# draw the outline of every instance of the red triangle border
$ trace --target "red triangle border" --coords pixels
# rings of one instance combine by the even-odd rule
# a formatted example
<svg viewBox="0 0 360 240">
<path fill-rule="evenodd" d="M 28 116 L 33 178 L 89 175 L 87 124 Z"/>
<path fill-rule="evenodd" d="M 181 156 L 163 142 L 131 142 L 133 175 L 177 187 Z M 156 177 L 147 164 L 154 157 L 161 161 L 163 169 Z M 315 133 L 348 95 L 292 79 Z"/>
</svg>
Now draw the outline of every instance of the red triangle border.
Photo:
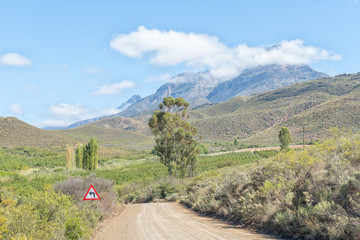
<svg viewBox="0 0 360 240">
<path fill-rule="evenodd" d="M 91 183 L 91 185 L 88 190 L 83 199 L 84 200 L 101 200 L 100 196 L 99 195 L 96 191 L 93 185 Z M 98 197 L 99 198 L 90 199 L 86 199 L 86 197 L 91 189 L 92 187 L 93 189 Z"/>
</svg>

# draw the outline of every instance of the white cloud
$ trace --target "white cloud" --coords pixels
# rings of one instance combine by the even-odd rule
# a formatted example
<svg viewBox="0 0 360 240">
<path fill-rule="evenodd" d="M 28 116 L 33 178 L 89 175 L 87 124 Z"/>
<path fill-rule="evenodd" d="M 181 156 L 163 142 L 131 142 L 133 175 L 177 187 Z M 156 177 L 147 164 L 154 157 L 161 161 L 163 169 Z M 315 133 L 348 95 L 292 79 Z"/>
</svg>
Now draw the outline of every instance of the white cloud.
<svg viewBox="0 0 360 240">
<path fill-rule="evenodd" d="M 16 66 L 23 66 L 30 65 L 32 62 L 30 60 L 23 56 L 19 54 L 15 53 L 9 53 L 2 55 L 0 58 L 0 63 L 1 65 Z"/>
<path fill-rule="evenodd" d="M 50 106 L 49 109 L 51 113 L 51 117 L 38 124 L 41 127 L 50 127 L 59 126 L 64 127 L 76 122 L 88 119 L 95 118 L 102 116 L 110 115 L 115 114 L 119 112 L 116 108 L 113 108 L 98 110 L 90 108 L 80 103 L 73 104 L 61 103 L 62 104 L 54 105 Z"/>
<path fill-rule="evenodd" d="M 123 81 L 118 83 L 107 85 L 103 85 L 97 88 L 99 89 L 91 94 L 93 95 L 112 95 L 119 94 L 122 90 L 131 88 L 135 87 L 135 83 L 133 81 L 129 81 L 125 80 Z"/>
<path fill-rule="evenodd" d="M 101 70 L 99 68 L 95 67 L 87 67 L 86 70 L 87 73 L 92 74 L 96 74 L 100 72 Z"/>
<path fill-rule="evenodd" d="M 171 75 L 168 73 L 164 73 L 166 74 L 161 74 L 157 76 L 151 76 L 145 79 L 145 81 L 150 82 L 167 82 L 171 79 Z"/>
<path fill-rule="evenodd" d="M 15 102 L 10 105 L 10 110 L 11 110 L 13 114 L 20 115 L 24 114 L 23 113 L 23 111 L 20 104 L 17 102 Z"/>
<path fill-rule="evenodd" d="M 341 56 L 320 48 L 305 45 L 304 41 L 298 39 L 289 41 L 285 40 L 274 47 L 267 49 L 263 47 L 250 47 L 245 44 L 240 44 L 231 48 L 220 42 L 217 37 L 211 36 L 205 34 L 187 33 L 172 31 L 161 31 L 157 29 L 147 29 L 141 25 L 136 31 L 128 34 L 121 34 L 117 36 L 111 41 L 110 45 L 113 49 L 122 53 L 132 58 L 143 58 L 145 53 L 149 53 L 151 63 L 161 66 L 168 66 L 182 64 L 195 68 L 197 70 L 210 70 L 213 75 L 219 77 L 231 77 L 237 75 L 244 69 L 254 67 L 261 65 L 278 64 L 284 65 L 291 64 L 300 65 L 313 63 L 322 60 L 340 60 Z"/>
<path fill-rule="evenodd" d="M 63 64 L 62 67 L 64 70 L 68 69 L 70 67 L 66 64 Z"/>
</svg>

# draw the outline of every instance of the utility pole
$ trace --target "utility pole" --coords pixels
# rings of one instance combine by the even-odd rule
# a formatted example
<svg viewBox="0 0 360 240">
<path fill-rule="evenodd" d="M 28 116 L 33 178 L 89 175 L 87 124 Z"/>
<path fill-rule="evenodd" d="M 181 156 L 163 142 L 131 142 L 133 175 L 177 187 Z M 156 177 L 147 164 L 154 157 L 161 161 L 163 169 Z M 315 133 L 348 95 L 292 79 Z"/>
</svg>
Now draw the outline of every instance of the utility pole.
<svg viewBox="0 0 360 240">
<path fill-rule="evenodd" d="M 305 125 L 303 125 L 303 152 L 305 149 Z"/>
</svg>

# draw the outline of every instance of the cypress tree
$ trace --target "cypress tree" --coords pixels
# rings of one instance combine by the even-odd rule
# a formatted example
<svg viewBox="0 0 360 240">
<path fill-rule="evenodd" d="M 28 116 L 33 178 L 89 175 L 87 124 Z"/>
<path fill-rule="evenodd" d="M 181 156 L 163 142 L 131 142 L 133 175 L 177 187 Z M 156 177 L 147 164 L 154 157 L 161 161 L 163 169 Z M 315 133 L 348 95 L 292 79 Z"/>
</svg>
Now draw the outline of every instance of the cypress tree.
<svg viewBox="0 0 360 240">
<path fill-rule="evenodd" d="M 82 168 L 83 166 L 83 147 L 79 144 L 77 145 L 76 154 L 76 167 L 78 168 Z"/>
<path fill-rule="evenodd" d="M 91 138 L 89 143 L 83 148 L 83 169 L 88 170 L 94 170 L 97 168 L 98 164 L 98 146 L 97 142 L 95 138 Z"/>
</svg>

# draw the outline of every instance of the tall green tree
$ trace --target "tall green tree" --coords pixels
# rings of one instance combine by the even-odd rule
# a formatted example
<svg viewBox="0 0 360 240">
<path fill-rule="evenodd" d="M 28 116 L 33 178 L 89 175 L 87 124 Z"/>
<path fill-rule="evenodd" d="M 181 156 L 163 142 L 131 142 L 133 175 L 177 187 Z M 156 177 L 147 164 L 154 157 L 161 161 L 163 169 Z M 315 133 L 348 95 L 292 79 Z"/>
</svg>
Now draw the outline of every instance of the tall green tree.
<svg viewBox="0 0 360 240">
<path fill-rule="evenodd" d="M 155 148 L 156 154 L 160 157 L 160 161 L 168 168 L 169 175 L 182 176 L 192 176 L 196 168 L 198 149 L 198 143 L 194 138 L 197 134 L 197 129 L 187 121 L 189 117 L 187 110 L 190 104 L 182 98 L 178 98 L 166 97 L 160 105 L 160 111 L 155 111 L 149 121 L 149 125 L 155 137 L 156 144 Z"/>
<path fill-rule="evenodd" d="M 83 169 L 88 170 L 94 170 L 97 168 L 98 164 L 98 146 L 97 142 L 95 138 L 91 138 L 89 143 L 83 148 Z"/>
<path fill-rule="evenodd" d="M 287 127 L 282 127 L 282 128 L 279 133 L 279 137 L 280 145 L 281 150 L 283 151 L 287 150 L 290 143 L 292 139 L 290 132 Z"/>
<path fill-rule="evenodd" d="M 76 156 L 75 156 L 76 158 L 76 168 L 82 168 L 83 164 L 83 147 L 79 144 L 78 143 L 76 150 L 76 154 L 75 152 Z"/>
</svg>

